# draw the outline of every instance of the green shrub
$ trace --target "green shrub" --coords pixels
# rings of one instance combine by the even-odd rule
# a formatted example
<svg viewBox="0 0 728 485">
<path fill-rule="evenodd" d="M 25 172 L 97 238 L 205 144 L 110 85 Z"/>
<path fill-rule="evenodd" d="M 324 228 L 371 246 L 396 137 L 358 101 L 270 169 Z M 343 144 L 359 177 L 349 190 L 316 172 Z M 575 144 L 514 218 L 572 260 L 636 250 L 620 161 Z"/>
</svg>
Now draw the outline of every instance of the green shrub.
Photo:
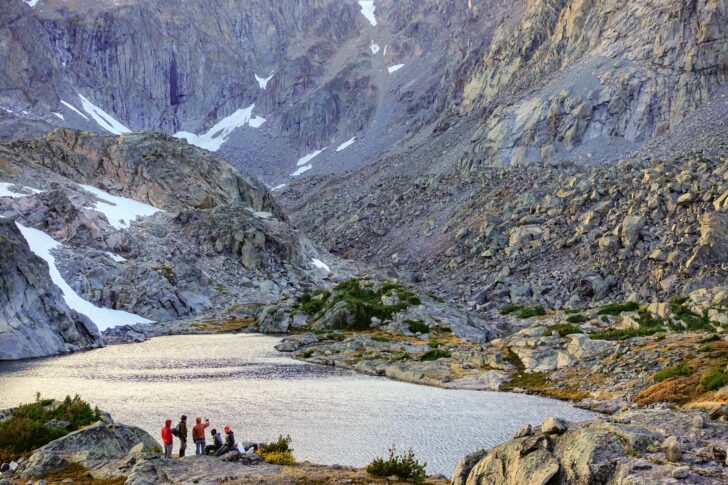
<svg viewBox="0 0 728 485">
<path fill-rule="evenodd" d="M 286 436 L 280 435 L 275 442 L 260 444 L 256 453 L 263 458 L 264 461 L 268 463 L 280 465 L 295 465 L 296 461 L 292 451 L 294 451 L 290 446 L 292 440 L 290 436 Z"/>
<path fill-rule="evenodd" d="M 619 303 L 609 304 L 604 306 L 598 310 L 597 315 L 618 315 L 624 312 L 636 311 L 639 309 L 639 305 L 634 302 L 629 302 L 627 303 Z"/>
<path fill-rule="evenodd" d="M 673 366 L 665 368 L 661 370 L 654 374 L 653 379 L 656 382 L 661 382 L 668 379 L 678 377 L 682 377 L 691 375 L 693 371 L 686 363 L 680 363 Z"/>
<path fill-rule="evenodd" d="M 421 320 L 406 320 L 408 327 L 409 331 L 415 334 L 417 333 L 421 333 L 425 334 L 430 332 L 430 328 Z"/>
<path fill-rule="evenodd" d="M 82 427 L 100 420 L 100 413 L 98 409 L 91 406 L 77 396 L 73 398 L 67 396 L 64 401 L 53 407 L 53 400 L 40 400 L 36 403 L 21 405 L 15 410 L 10 418 L 0 424 L 0 453 L 12 456 L 19 456 L 48 443 Z M 54 419 L 70 423 L 67 429 L 48 427 L 44 424 Z"/>
<path fill-rule="evenodd" d="M 573 325 L 569 324 L 562 323 L 551 325 L 546 327 L 546 331 L 544 332 L 544 336 L 552 336 L 554 332 L 558 332 L 561 337 L 573 334 L 580 334 L 584 332 L 581 329 Z"/>
<path fill-rule="evenodd" d="M 701 378 L 700 383 L 706 391 L 710 391 L 718 389 L 722 387 L 728 383 L 728 375 L 719 368 L 715 368 L 707 371 L 703 374 Z"/>
<path fill-rule="evenodd" d="M 516 312 L 516 317 L 522 319 L 530 318 L 536 316 L 542 316 L 546 314 L 544 307 L 539 305 L 540 306 L 526 307 L 522 308 Z"/>
<path fill-rule="evenodd" d="M 451 333 L 453 332 L 451 328 L 446 326 L 442 326 L 440 327 L 436 327 L 436 331 L 437 330 L 443 333 Z"/>
<path fill-rule="evenodd" d="M 439 348 L 435 348 L 428 351 L 420 357 L 420 361 L 434 361 L 443 358 L 451 358 L 451 353 L 447 350 Z"/>
<path fill-rule="evenodd" d="M 720 336 L 716 334 L 712 334 L 712 335 L 704 337 L 705 338 L 700 339 L 698 343 L 704 344 L 722 340 L 721 339 Z"/>
<path fill-rule="evenodd" d="M 632 338 L 652 335 L 661 331 L 660 328 L 648 328 L 628 329 L 615 329 L 597 332 L 589 334 L 590 338 L 596 340 L 626 340 Z"/>
<path fill-rule="evenodd" d="M 372 336 L 371 339 L 377 342 L 383 343 L 387 343 L 392 342 L 392 339 L 384 337 L 376 336 Z"/>
<path fill-rule="evenodd" d="M 426 463 L 420 463 L 416 458 L 412 449 L 410 449 L 405 453 L 398 455 L 394 446 L 389 449 L 389 458 L 376 457 L 367 467 L 367 472 L 378 477 L 384 477 L 395 476 L 401 480 L 408 481 L 418 484 L 424 483 L 426 476 Z"/>
<path fill-rule="evenodd" d="M 684 322 L 688 330 L 694 331 L 699 330 L 714 331 L 715 329 L 711 323 L 706 310 L 703 315 L 699 315 L 691 310 L 685 305 L 681 303 L 682 299 L 681 299 L 671 301 L 671 309 L 676 318 Z"/>
<path fill-rule="evenodd" d="M 509 304 L 499 309 L 499 313 L 502 315 L 507 315 L 515 312 L 523 308 L 524 307 L 516 305 L 510 304 Z"/>
<path fill-rule="evenodd" d="M 314 351 L 313 349 L 306 349 L 302 352 L 301 356 L 306 359 L 311 357 L 313 355 Z"/>
<path fill-rule="evenodd" d="M 301 311 L 310 316 L 314 316 L 322 311 L 326 308 L 330 293 L 324 290 L 317 290 L 313 295 L 308 293 L 304 294 L 297 298 L 298 307 Z"/>
<path fill-rule="evenodd" d="M 589 320 L 588 319 L 587 317 L 581 314 L 574 314 L 576 315 L 571 315 L 565 320 L 569 323 L 575 324 L 579 323 L 583 323 Z"/>
</svg>

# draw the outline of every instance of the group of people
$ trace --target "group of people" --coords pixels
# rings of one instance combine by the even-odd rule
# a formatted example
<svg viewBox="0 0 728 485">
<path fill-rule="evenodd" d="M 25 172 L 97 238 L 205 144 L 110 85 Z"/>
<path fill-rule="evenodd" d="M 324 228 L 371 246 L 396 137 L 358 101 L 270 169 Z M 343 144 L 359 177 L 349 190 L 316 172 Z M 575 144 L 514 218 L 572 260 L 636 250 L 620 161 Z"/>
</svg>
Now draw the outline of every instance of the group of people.
<svg viewBox="0 0 728 485">
<path fill-rule="evenodd" d="M 212 440 L 212 444 L 206 445 L 205 431 L 210 425 L 209 419 L 204 419 L 197 417 L 195 425 L 192 428 L 192 440 L 195 445 L 195 455 L 213 455 L 217 457 L 221 456 L 235 449 L 235 438 L 231 426 L 224 426 L 225 440 L 215 428 L 210 431 Z M 180 441 L 179 454 L 180 458 L 185 456 L 187 447 L 188 437 L 187 416 L 183 415 L 176 427 L 172 428 L 172 419 L 167 419 L 161 433 L 162 439 L 164 446 L 164 458 L 171 458 L 173 449 L 175 435 Z"/>
</svg>

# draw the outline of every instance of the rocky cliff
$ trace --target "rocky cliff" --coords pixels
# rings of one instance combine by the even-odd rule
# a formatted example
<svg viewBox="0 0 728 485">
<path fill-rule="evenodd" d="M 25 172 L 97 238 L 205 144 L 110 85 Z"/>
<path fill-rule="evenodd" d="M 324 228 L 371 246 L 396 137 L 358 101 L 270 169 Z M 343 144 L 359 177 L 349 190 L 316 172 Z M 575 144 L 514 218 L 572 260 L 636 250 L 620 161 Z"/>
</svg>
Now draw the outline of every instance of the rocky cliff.
<svg viewBox="0 0 728 485">
<path fill-rule="evenodd" d="M 238 172 L 223 159 L 168 136 L 156 134 L 128 134 L 112 138 L 69 130 L 56 130 L 40 140 L 15 141 L 0 147 L 2 161 L 0 213 L 34 231 L 44 246 L 34 239 L 34 251 L 43 254 L 64 286 L 65 299 L 73 299 L 79 312 L 88 315 L 101 327 L 149 321 L 164 321 L 204 314 L 224 320 L 228 308 L 236 304 L 267 303 L 301 287 L 319 286 L 337 270 L 338 263 L 288 223 L 269 193 L 259 182 Z M 34 318 L 24 306 L 18 310 L 26 320 Z"/>
<path fill-rule="evenodd" d="M 101 346 L 103 341 L 97 327 L 87 318 L 70 309 L 64 301 L 60 289 L 53 284 L 48 272 L 48 267 L 44 261 L 32 253 L 22 234 L 14 222 L 8 219 L 0 218 L 0 310 L 0 360 L 15 359 L 44 356 Z"/>
</svg>

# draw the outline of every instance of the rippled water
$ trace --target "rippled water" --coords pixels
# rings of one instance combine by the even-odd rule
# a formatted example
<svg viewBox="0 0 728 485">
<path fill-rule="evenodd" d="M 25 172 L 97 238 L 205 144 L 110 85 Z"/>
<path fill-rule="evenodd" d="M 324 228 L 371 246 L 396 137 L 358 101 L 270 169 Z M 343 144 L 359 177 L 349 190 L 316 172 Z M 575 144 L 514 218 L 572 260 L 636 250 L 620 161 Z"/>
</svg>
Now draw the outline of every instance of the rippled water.
<svg viewBox="0 0 728 485">
<path fill-rule="evenodd" d="M 574 421 L 588 419 L 591 414 L 554 400 L 518 394 L 446 390 L 397 382 L 295 361 L 275 351 L 273 347 L 280 339 L 257 335 L 164 336 L 141 344 L 108 347 L 84 353 L 31 361 L 0 363 L 0 409 L 33 400 L 37 390 L 45 397 L 61 398 L 68 394 L 78 394 L 112 414 L 117 421 L 142 427 L 157 437 L 165 418 L 178 419 L 181 414 L 209 417 L 213 426 L 219 429 L 227 423 L 233 426 L 238 440 L 271 440 L 282 434 L 291 434 L 297 458 L 325 464 L 337 463 L 364 466 L 375 456 L 384 454 L 392 443 L 403 448 L 413 447 L 418 457 L 426 461 L 431 472 L 451 473 L 459 458 L 476 449 L 490 447 L 507 439 L 524 423 L 540 423 L 544 417 L 553 415 Z"/>
</svg>

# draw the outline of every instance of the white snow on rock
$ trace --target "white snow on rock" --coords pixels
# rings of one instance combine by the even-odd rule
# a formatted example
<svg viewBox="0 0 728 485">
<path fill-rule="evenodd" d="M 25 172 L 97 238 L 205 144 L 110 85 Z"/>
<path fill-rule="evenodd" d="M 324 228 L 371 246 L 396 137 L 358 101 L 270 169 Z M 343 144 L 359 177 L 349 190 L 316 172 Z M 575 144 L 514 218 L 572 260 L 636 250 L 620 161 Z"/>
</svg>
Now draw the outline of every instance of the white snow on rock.
<svg viewBox="0 0 728 485">
<path fill-rule="evenodd" d="M 93 209 L 104 214 L 111 225 L 117 229 L 123 229 L 128 228 L 133 221 L 140 217 L 146 217 L 160 211 L 160 209 L 144 203 L 131 199 L 112 195 L 93 186 L 87 185 L 79 185 L 86 191 L 97 197 L 100 201 L 95 204 Z"/>
<path fill-rule="evenodd" d="M 262 219 L 271 219 L 273 216 L 273 214 L 269 212 L 265 211 L 257 211 L 251 207 L 246 207 L 246 210 L 251 213 L 256 217 Z"/>
<path fill-rule="evenodd" d="M 253 128 L 258 128 L 265 122 L 264 118 L 257 116 L 253 117 L 252 112 L 256 104 L 253 104 L 244 109 L 239 109 L 229 116 L 221 120 L 211 128 L 204 134 L 200 135 L 182 131 L 174 134 L 174 137 L 185 139 L 188 143 L 213 152 L 219 150 L 226 141 L 231 133 L 236 129 L 247 125 Z"/>
<path fill-rule="evenodd" d="M 383 51 L 383 56 L 386 56 L 387 52 L 388 44 L 386 44 Z"/>
<path fill-rule="evenodd" d="M 399 70 L 405 66 L 405 64 L 399 64 L 395 65 L 388 67 L 389 74 L 391 74 Z"/>
<path fill-rule="evenodd" d="M 53 112 L 51 113 L 60 119 L 63 120 L 65 120 L 64 116 L 60 113 L 56 112 Z"/>
<path fill-rule="evenodd" d="M 61 103 L 88 121 L 88 117 L 81 112 L 75 107 L 71 104 L 61 99 Z"/>
<path fill-rule="evenodd" d="M 134 314 L 119 310 L 98 307 L 80 297 L 63 279 L 56 265 L 55 258 L 50 250 L 63 246 L 43 232 L 33 228 L 29 228 L 16 223 L 17 226 L 26 240 L 32 252 L 42 259 L 47 262 L 52 282 L 60 289 L 63 294 L 66 304 L 72 309 L 87 316 L 101 330 L 116 326 L 140 323 L 153 323 L 155 322 Z"/>
<path fill-rule="evenodd" d="M 356 138 L 357 137 L 352 137 L 352 138 L 343 143 L 337 147 L 336 152 L 339 152 L 347 148 L 355 142 Z"/>
<path fill-rule="evenodd" d="M 0 182 L 0 197 L 6 197 L 17 198 L 26 197 L 30 195 L 10 190 L 10 187 L 16 186 L 31 192 L 35 194 L 43 192 L 43 191 L 29 187 L 19 186 L 17 184 L 2 182 Z"/>
<path fill-rule="evenodd" d="M 11 110 L 3 106 L 0 106 L 0 108 L 1 108 L 7 112 L 13 114 L 14 114 L 14 111 Z"/>
<path fill-rule="evenodd" d="M 370 23 L 373 27 L 377 25 L 377 22 L 374 11 L 375 13 L 376 8 L 374 4 L 374 0 L 359 0 L 359 4 L 361 8 L 361 12 Z"/>
<path fill-rule="evenodd" d="M 269 77 L 265 78 L 258 76 L 256 72 L 255 76 L 256 80 L 258 83 L 260 88 L 264 90 L 265 90 L 269 81 L 273 78 L 274 74 L 271 74 Z"/>
<path fill-rule="evenodd" d="M 31 7 L 34 8 L 37 4 L 39 0 L 25 0 L 23 1 Z"/>
<path fill-rule="evenodd" d="M 371 53 L 375 55 L 380 51 L 380 47 L 379 44 L 373 41 L 372 41 L 370 45 L 370 50 L 373 52 Z"/>
<path fill-rule="evenodd" d="M 312 260 L 312 264 L 317 268 L 322 269 L 328 272 L 331 272 L 330 267 L 326 264 L 320 260 L 318 259 L 313 258 Z"/>
<path fill-rule="evenodd" d="M 294 177 L 296 177 L 300 175 L 313 168 L 313 166 L 311 165 L 306 165 L 299 168 L 289 176 Z"/>
<path fill-rule="evenodd" d="M 117 262 L 125 262 L 128 260 L 127 259 L 121 256 L 111 252 L 105 252 L 106 255 L 114 261 Z"/>
<path fill-rule="evenodd" d="M 286 187 L 287 184 L 281 184 L 279 185 L 274 187 L 270 189 L 272 192 L 279 191 Z"/>
<path fill-rule="evenodd" d="M 327 149 L 325 148 L 322 149 L 318 150 L 306 155 L 298 160 L 297 162 L 297 166 L 301 167 L 299 166 L 305 165 L 311 160 L 317 156 L 325 150 Z"/>
<path fill-rule="evenodd" d="M 118 135 L 131 132 L 131 130 L 122 124 L 110 115 L 97 106 L 92 103 L 86 98 L 83 95 L 79 94 L 82 104 L 83 109 L 88 113 L 97 124 L 107 131 L 113 134 Z"/>
</svg>

